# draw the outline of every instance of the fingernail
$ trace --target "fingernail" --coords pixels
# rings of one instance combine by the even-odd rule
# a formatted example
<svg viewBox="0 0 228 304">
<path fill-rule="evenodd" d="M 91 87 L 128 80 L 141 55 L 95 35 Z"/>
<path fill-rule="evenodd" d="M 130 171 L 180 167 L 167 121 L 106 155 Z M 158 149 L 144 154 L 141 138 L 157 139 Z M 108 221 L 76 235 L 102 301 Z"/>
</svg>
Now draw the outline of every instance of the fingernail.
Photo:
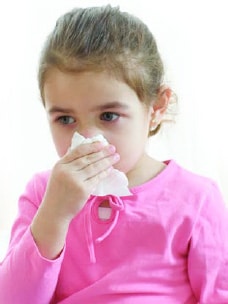
<svg viewBox="0 0 228 304">
<path fill-rule="evenodd" d="M 110 144 L 107 148 L 109 152 L 114 153 L 116 149 L 115 146 L 111 145 Z"/>
<path fill-rule="evenodd" d="M 107 170 L 107 173 L 111 173 L 109 172 L 113 171 L 113 167 L 109 167 Z"/>
<path fill-rule="evenodd" d="M 116 153 L 113 155 L 114 160 L 119 160 L 120 159 L 120 155 Z"/>
</svg>

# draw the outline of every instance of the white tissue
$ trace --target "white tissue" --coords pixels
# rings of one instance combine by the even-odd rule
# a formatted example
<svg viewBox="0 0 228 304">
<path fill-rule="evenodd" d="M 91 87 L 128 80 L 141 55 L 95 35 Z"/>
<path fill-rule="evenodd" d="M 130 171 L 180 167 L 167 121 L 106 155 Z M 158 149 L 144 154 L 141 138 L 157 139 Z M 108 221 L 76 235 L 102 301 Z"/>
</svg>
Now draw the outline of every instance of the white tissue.
<svg viewBox="0 0 228 304">
<path fill-rule="evenodd" d="M 108 144 L 107 140 L 103 137 L 104 136 L 100 134 L 95 136 L 91 138 L 86 138 L 78 133 L 76 132 L 75 132 L 72 138 L 71 145 L 71 149 L 76 147 L 81 144 L 90 143 L 97 141 L 103 142 L 105 145 L 109 145 Z"/>
<path fill-rule="evenodd" d="M 94 195 L 100 196 L 104 196 L 110 194 L 116 195 L 119 196 L 131 195 L 132 194 L 129 190 L 128 185 L 128 180 L 125 174 L 117 169 L 113 169 L 108 176 L 108 177 L 100 182 L 97 187 L 92 193 Z M 75 148 L 76 147 L 81 144 L 90 143 L 97 141 L 100 141 L 107 145 L 108 145 L 108 143 L 106 139 L 100 134 L 95 136 L 91 138 L 86 138 L 78 133 L 76 132 L 75 132 L 72 138 L 71 145 L 71 149 Z"/>
</svg>

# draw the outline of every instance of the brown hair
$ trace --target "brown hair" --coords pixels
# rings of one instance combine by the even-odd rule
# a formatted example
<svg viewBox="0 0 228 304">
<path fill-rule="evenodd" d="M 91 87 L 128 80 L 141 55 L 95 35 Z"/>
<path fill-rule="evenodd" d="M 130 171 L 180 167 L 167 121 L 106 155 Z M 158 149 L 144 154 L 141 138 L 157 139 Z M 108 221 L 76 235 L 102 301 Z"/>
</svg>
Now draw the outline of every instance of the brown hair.
<svg viewBox="0 0 228 304">
<path fill-rule="evenodd" d="M 109 5 L 101 7 L 76 8 L 60 17 L 57 21 L 54 29 L 50 34 L 47 39 L 41 54 L 38 76 L 41 97 L 44 103 L 43 92 L 43 88 L 47 72 L 52 67 L 56 67 L 61 70 L 67 72 L 98 71 L 106 71 L 118 79 L 123 81 L 131 87 L 136 93 L 139 99 L 147 104 L 157 97 L 157 95 L 163 81 L 164 71 L 163 64 L 154 37 L 146 25 L 136 17 L 125 12 L 121 12 L 118 7 L 112 7 Z M 153 131 L 151 135 L 156 133 L 159 127 Z"/>
</svg>

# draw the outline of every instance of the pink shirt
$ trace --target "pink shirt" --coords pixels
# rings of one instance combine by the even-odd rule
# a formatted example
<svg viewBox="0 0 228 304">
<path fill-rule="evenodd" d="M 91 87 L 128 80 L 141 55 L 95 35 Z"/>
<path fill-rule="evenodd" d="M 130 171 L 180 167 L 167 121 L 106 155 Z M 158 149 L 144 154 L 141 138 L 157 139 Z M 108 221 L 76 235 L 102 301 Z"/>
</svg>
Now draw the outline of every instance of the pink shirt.
<svg viewBox="0 0 228 304">
<path fill-rule="evenodd" d="M 47 260 L 40 255 L 30 232 L 30 224 L 42 200 L 50 172 L 38 174 L 28 183 L 25 193 L 20 197 L 18 216 L 14 224 L 8 254 L 0 266 L 0 304 L 47 304 L 51 303 L 72 304 L 101 304 L 105 303 L 138 304 L 156 303 L 171 304 L 191 304 L 195 303 L 216 304 L 228 303 L 228 213 L 217 186 L 211 180 L 189 172 L 177 165 L 174 161 L 170 161 L 165 169 L 156 177 L 144 184 L 131 189 L 132 195 L 118 198 L 114 196 L 100 197 L 91 196 L 84 207 L 71 223 L 63 252 L 57 260 Z M 98 214 L 99 203 L 108 198 L 112 212 L 109 219 L 101 219 Z"/>
</svg>

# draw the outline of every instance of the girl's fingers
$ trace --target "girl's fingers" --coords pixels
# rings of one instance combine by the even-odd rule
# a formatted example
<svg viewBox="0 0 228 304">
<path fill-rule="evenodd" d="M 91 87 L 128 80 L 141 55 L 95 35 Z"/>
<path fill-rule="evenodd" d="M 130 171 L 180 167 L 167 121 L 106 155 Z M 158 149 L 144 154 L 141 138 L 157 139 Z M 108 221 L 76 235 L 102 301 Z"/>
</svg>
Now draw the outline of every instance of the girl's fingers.
<svg viewBox="0 0 228 304">
<path fill-rule="evenodd" d="M 113 152 L 115 151 L 111 151 L 107 149 L 105 149 L 99 152 L 87 155 L 78 159 L 71 163 L 73 164 L 75 169 L 80 170 L 81 170 L 88 167 L 88 169 L 93 168 L 99 168 L 97 167 L 103 165 L 101 169 L 106 168 L 108 165 L 113 164 L 113 158 L 117 157 L 116 154 L 118 154 Z"/>
<path fill-rule="evenodd" d="M 115 151 L 115 147 L 111 145 L 103 146 L 98 142 L 96 143 L 84 144 L 68 152 L 58 163 L 56 167 L 57 168 L 57 176 L 59 175 L 61 180 L 64 180 L 64 183 L 69 185 L 67 187 L 77 194 L 78 198 L 80 193 L 85 196 L 90 192 L 92 188 L 96 186 L 99 181 L 107 176 L 110 171 L 115 163 L 119 161 L 119 155 Z"/>
<path fill-rule="evenodd" d="M 107 158 L 110 156 L 115 155 L 115 147 L 110 145 L 108 146 L 103 147 L 103 149 L 99 151 L 84 155 L 80 157 L 79 156 L 81 152 L 77 153 L 76 152 L 68 158 L 63 160 L 65 164 L 70 164 L 74 166 L 74 170 L 81 170 L 105 158 Z M 68 162 L 65 161 L 68 160 Z"/>
<path fill-rule="evenodd" d="M 85 180 L 89 180 L 94 177 L 97 176 L 98 176 L 102 177 L 102 172 L 105 172 L 110 169 L 115 163 L 119 161 L 119 154 L 115 153 L 115 154 L 108 156 L 98 161 L 92 163 L 86 166 L 84 169 L 80 170 L 80 173 L 83 179 Z M 107 173 L 103 173 L 105 174 Z M 101 176 L 100 175 L 101 173 Z"/>
<path fill-rule="evenodd" d="M 83 144 L 79 146 L 74 149 L 69 149 L 65 156 L 62 158 L 61 162 L 64 163 L 69 163 L 74 161 L 83 157 L 88 157 L 89 155 L 93 157 L 95 157 L 92 155 L 102 151 L 106 154 L 103 155 L 105 156 L 109 154 L 107 152 L 111 153 L 115 152 L 115 147 L 111 145 L 105 146 L 104 145 L 102 142 L 93 142 L 95 143 Z M 95 158 L 96 160 L 96 155 Z"/>
<path fill-rule="evenodd" d="M 101 181 L 107 177 L 113 169 L 114 168 L 110 167 L 98 173 L 97 175 L 93 176 L 85 181 L 89 185 L 90 189 L 94 190 L 99 183 Z"/>
</svg>

